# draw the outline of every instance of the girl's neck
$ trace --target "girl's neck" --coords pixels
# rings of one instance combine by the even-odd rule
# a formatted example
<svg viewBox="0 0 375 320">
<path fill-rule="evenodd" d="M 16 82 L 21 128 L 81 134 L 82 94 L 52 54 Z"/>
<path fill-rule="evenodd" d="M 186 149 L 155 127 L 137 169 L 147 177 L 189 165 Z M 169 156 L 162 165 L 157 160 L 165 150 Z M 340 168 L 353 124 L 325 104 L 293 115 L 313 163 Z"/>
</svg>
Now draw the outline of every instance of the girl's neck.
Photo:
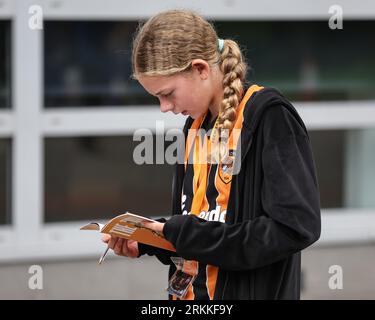
<svg viewBox="0 0 375 320">
<path fill-rule="evenodd" d="M 217 65 L 216 64 L 212 71 L 214 81 L 213 84 L 214 88 L 213 88 L 215 93 L 212 98 L 209 105 L 210 117 L 210 122 L 218 116 L 220 109 L 221 103 L 223 99 L 223 76 Z"/>
<path fill-rule="evenodd" d="M 209 121 L 211 122 L 218 116 L 222 99 L 222 92 L 221 92 L 215 96 L 212 100 L 210 104 L 209 109 L 210 116 Z"/>
</svg>

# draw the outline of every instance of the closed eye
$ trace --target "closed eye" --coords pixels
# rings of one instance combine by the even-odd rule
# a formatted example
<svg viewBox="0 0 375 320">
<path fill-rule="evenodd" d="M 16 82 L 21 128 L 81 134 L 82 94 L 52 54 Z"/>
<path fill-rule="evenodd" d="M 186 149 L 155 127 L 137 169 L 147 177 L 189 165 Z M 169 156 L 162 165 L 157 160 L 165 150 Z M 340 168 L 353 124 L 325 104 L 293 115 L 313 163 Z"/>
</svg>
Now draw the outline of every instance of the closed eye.
<svg viewBox="0 0 375 320">
<path fill-rule="evenodd" d="M 167 94 L 161 95 L 164 97 L 168 97 L 172 95 L 173 91 Z"/>
</svg>

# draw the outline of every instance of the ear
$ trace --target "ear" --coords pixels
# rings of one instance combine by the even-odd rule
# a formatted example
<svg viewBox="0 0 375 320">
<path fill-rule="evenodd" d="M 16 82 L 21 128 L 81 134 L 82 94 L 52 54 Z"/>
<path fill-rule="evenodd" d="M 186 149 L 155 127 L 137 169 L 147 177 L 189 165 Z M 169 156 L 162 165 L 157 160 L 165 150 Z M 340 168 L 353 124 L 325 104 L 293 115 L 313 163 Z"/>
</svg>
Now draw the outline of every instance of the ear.
<svg viewBox="0 0 375 320">
<path fill-rule="evenodd" d="M 206 60 L 200 59 L 194 59 L 191 64 L 192 66 L 193 72 L 197 72 L 198 76 L 203 80 L 205 80 L 209 77 L 210 71 L 210 67 Z"/>
</svg>

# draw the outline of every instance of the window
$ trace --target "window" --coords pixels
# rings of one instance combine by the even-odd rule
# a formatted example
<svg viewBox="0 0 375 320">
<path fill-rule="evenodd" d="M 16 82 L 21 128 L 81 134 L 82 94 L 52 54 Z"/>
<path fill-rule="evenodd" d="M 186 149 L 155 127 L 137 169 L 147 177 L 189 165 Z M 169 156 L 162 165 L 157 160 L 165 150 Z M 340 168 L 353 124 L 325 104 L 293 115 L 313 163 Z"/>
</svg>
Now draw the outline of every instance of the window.
<svg viewBox="0 0 375 320">
<path fill-rule="evenodd" d="M 10 139 L 1 138 L 0 141 L 0 225 L 9 224 L 11 223 L 11 178 L 10 180 L 11 174 L 11 144 Z"/>
<path fill-rule="evenodd" d="M 10 76 L 10 64 L 11 66 L 10 59 L 10 21 L 0 21 L 0 109 L 10 108 L 10 100 L 11 96 L 10 83 L 11 83 Z"/>
<path fill-rule="evenodd" d="M 126 211 L 149 216 L 170 215 L 171 203 L 172 166 L 165 164 L 152 164 L 136 165 L 133 159 L 133 150 L 141 142 L 133 141 L 131 136 L 118 136 L 114 137 L 45 138 L 45 222 L 74 221 L 92 219 L 107 219 Z"/>
<path fill-rule="evenodd" d="M 238 41 L 243 48 L 250 67 L 249 80 L 258 84 L 279 88 L 290 100 L 297 101 L 344 100 L 358 100 L 375 99 L 375 93 L 373 89 L 375 81 L 375 43 L 371 38 L 375 31 L 375 21 L 356 21 L 346 20 L 342 30 L 329 30 L 328 21 L 319 21 L 232 21 L 224 22 L 216 21 L 215 26 L 221 38 L 231 38 Z"/>
<path fill-rule="evenodd" d="M 375 187 L 375 176 L 373 168 L 375 161 L 375 151 L 374 147 L 375 135 L 375 129 L 354 129 L 350 130 L 332 130 L 312 131 L 309 133 L 312 144 L 316 165 L 320 190 L 322 208 L 375 208 L 375 199 L 373 195 L 373 191 Z"/>
<path fill-rule="evenodd" d="M 258 84 L 279 88 L 290 100 L 297 101 L 345 100 L 362 100 L 375 99 L 375 92 L 372 88 L 375 81 L 375 44 L 370 37 L 375 31 L 375 21 L 360 21 L 346 20 L 344 30 L 330 30 L 326 20 L 318 21 L 217 21 L 213 22 L 220 37 L 236 39 L 240 44 L 251 68 L 247 79 Z M 120 22 L 108 21 L 45 21 L 44 51 L 45 65 L 44 71 L 45 87 L 44 99 L 46 107 L 104 106 L 126 105 L 157 104 L 157 100 L 151 96 L 135 81 L 130 79 L 131 71 L 131 53 L 132 37 L 139 22 L 134 21 Z"/>
<path fill-rule="evenodd" d="M 44 103 L 47 108 L 54 107 L 110 106 L 123 105 L 157 104 L 157 100 L 151 96 L 134 80 L 129 79 L 132 71 L 131 62 L 131 52 L 132 38 L 139 22 L 85 21 L 46 21 L 44 25 L 44 55 L 45 59 L 44 74 Z"/>
</svg>

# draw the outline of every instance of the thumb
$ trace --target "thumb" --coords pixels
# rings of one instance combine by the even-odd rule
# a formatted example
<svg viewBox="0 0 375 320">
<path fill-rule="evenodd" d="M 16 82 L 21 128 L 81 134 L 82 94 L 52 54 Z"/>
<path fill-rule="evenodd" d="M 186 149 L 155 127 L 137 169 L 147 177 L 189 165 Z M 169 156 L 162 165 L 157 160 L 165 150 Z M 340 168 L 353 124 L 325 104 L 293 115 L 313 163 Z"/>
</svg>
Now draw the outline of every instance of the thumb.
<svg viewBox="0 0 375 320">
<path fill-rule="evenodd" d="M 144 227 L 151 229 L 156 232 L 161 233 L 162 233 L 164 225 L 164 223 L 156 222 L 150 222 L 146 221 L 148 222 L 143 222 Z"/>
<path fill-rule="evenodd" d="M 107 234 L 102 234 L 102 240 L 104 243 L 108 243 L 110 241 L 111 237 L 111 235 Z"/>
</svg>

